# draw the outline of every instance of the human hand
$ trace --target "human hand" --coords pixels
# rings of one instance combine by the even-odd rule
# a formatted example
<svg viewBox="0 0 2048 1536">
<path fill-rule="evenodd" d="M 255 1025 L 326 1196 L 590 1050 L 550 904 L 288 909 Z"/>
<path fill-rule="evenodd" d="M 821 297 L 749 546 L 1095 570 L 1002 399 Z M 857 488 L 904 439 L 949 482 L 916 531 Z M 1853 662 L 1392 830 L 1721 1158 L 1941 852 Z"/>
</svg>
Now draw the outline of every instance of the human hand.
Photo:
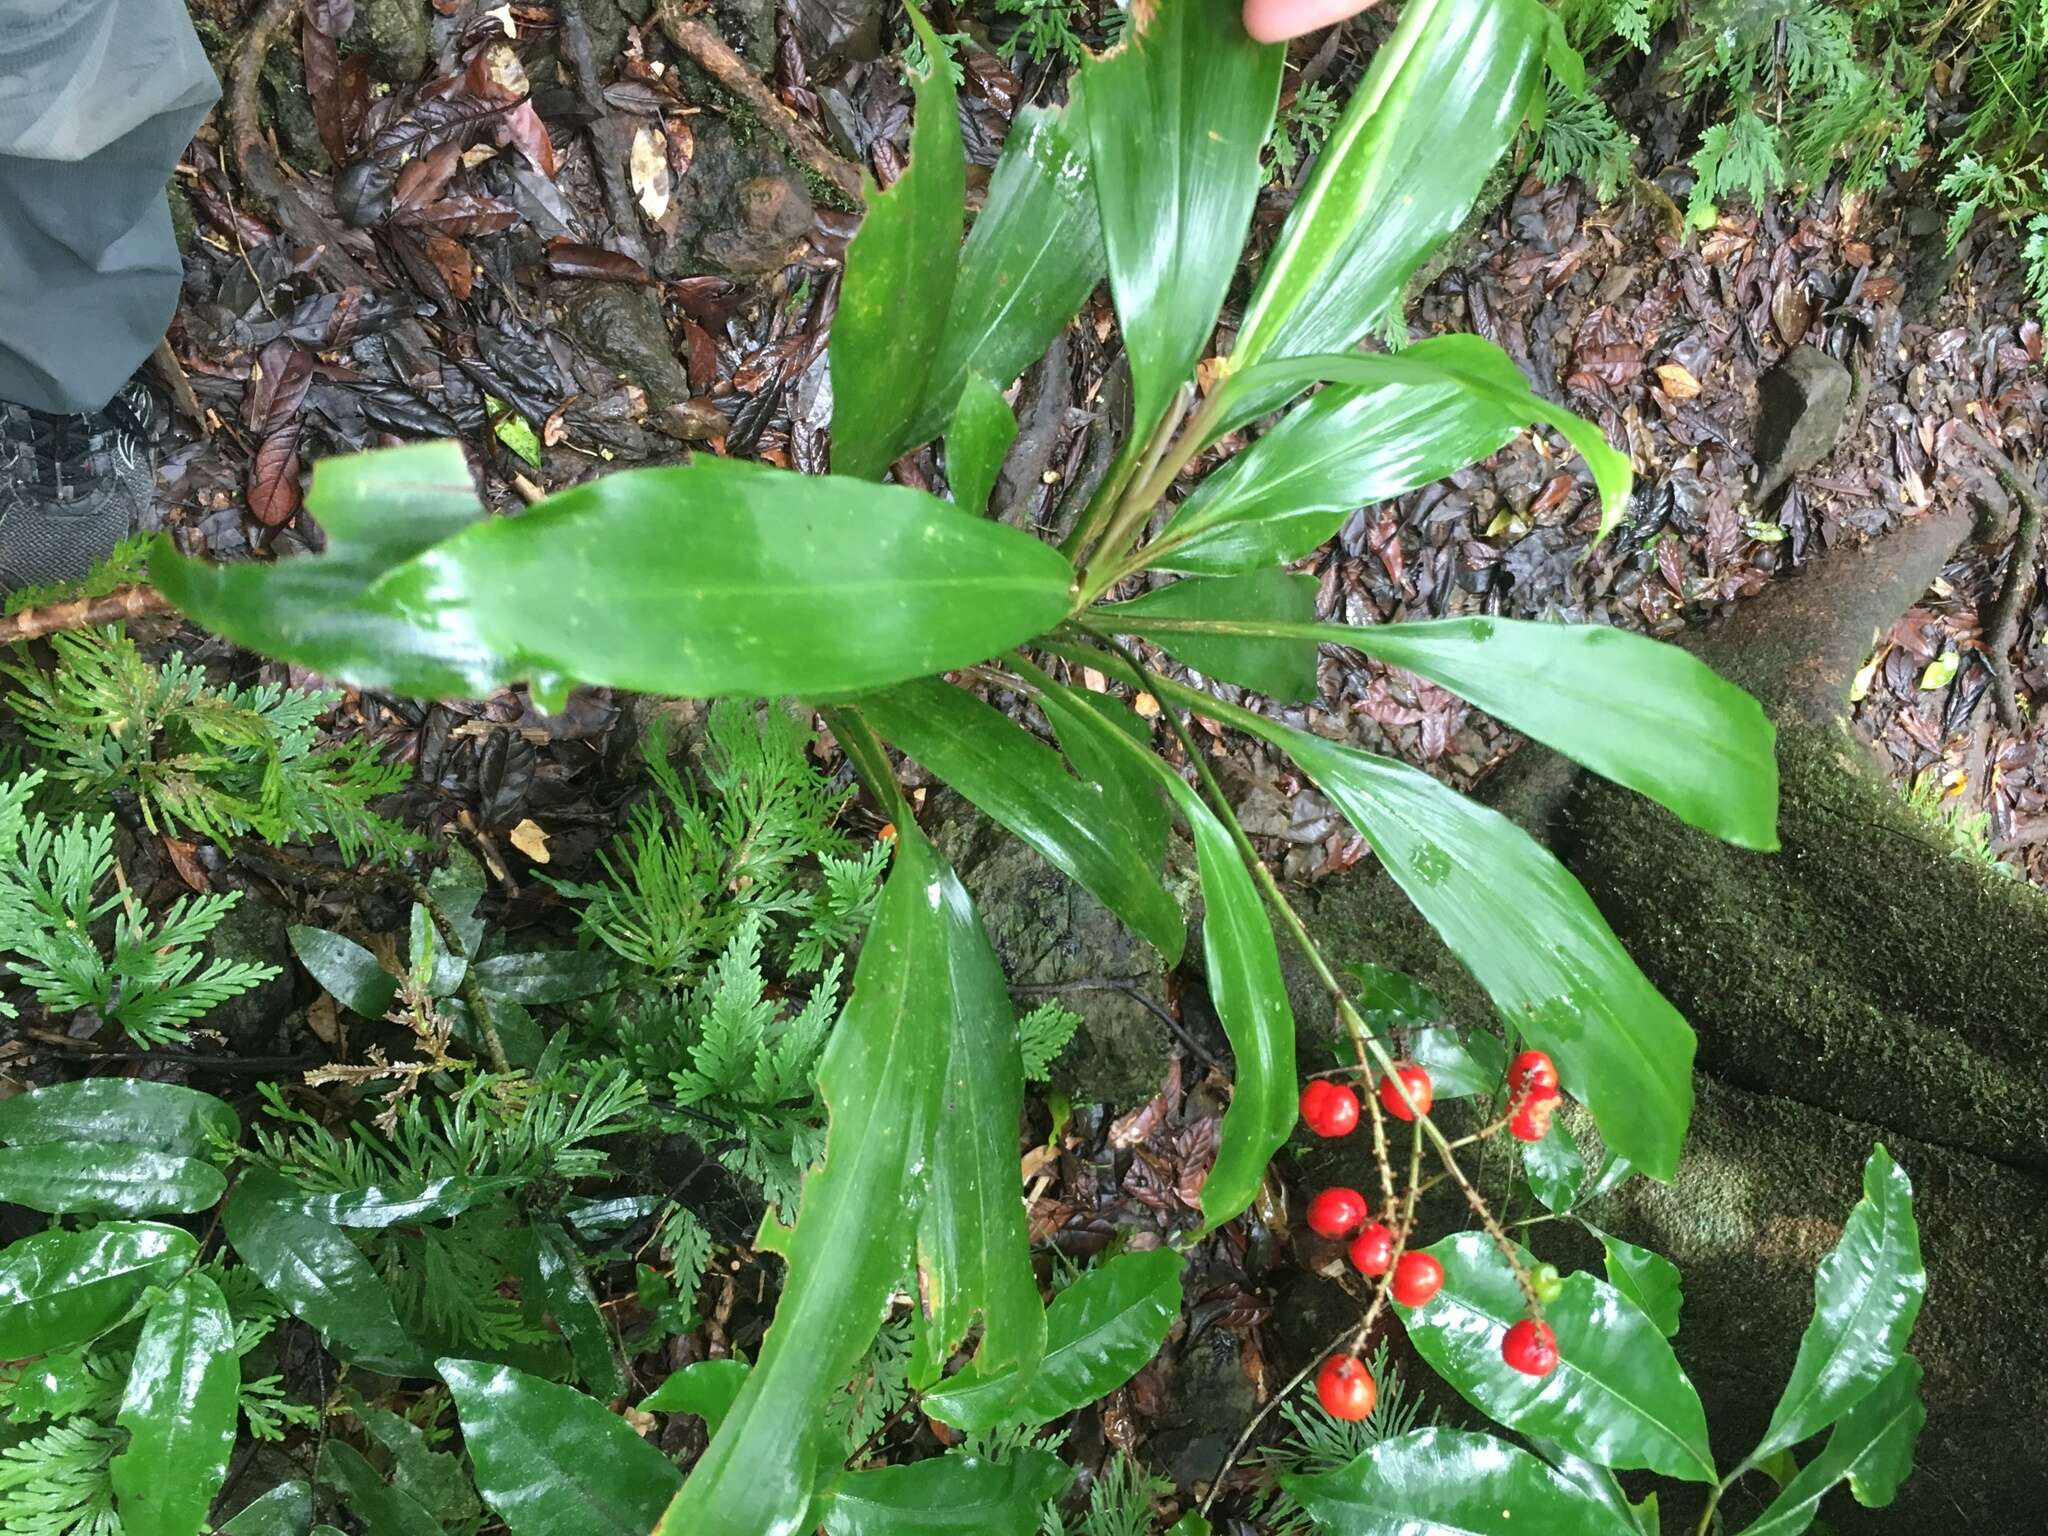
<svg viewBox="0 0 2048 1536">
<path fill-rule="evenodd" d="M 1254 40 L 1261 43 L 1281 42 L 1333 24 L 1369 8 L 1376 0 L 1243 0 L 1243 20 L 1247 31 Z"/>
</svg>

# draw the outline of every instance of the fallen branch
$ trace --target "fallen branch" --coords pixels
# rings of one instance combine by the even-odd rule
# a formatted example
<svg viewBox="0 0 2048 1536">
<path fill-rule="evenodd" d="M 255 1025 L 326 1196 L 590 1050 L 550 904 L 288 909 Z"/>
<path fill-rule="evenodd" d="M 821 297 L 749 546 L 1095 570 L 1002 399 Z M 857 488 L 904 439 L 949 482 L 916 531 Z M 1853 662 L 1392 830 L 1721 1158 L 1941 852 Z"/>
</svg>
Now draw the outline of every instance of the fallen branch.
<svg viewBox="0 0 2048 1536">
<path fill-rule="evenodd" d="M 1990 464 L 2002 485 L 2019 501 L 2020 514 L 2003 583 L 1985 618 L 1985 652 L 1991 669 L 1994 700 L 2000 722 L 2007 730 L 2019 730 L 2022 724 L 2012 672 L 2011 653 L 2018 641 L 2022 609 L 2034 583 L 2035 553 L 2043 526 L 2044 503 L 2033 482 L 2005 455 L 1974 429 L 1962 424 L 1957 433 Z"/>
<path fill-rule="evenodd" d="M 859 201 L 862 193 L 861 170 L 836 154 L 770 91 L 748 66 L 710 26 L 683 13 L 681 0 L 659 0 L 656 11 L 661 28 L 672 44 L 711 75 L 716 82 L 744 102 L 778 137 L 792 154 L 850 199 Z"/>
<path fill-rule="evenodd" d="M 59 631 L 98 626 L 173 611 L 171 603 L 155 587 L 133 584 L 101 597 L 76 599 L 36 606 L 0 620 L 0 644 L 30 640 Z"/>
</svg>

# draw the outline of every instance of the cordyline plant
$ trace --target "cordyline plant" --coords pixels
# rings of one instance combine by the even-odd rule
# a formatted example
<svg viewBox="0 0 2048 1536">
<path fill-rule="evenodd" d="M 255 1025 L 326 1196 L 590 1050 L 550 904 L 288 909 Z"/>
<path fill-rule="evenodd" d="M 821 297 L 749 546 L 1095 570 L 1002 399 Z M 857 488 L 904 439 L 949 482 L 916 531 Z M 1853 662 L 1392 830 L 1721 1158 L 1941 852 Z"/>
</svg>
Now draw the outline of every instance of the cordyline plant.
<svg viewBox="0 0 2048 1536">
<path fill-rule="evenodd" d="M 1369 1084 L 1399 1066 L 1253 852 L 1180 718 L 1198 712 L 1282 751 L 1334 801 L 1495 1002 L 1509 1047 L 1543 1051 L 1625 1172 L 1672 1176 L 1691 1114 L 1692 1031 L 1635 967 L 1573 877 L 1517 827 L 1410 767 L 1285 726 L 1157 673 L 1126 642 L 1140 637 L 1200 672 L 1284 701 L 1312 697 L 1318 646 L 1337 643 L 1420 675 L 1732 843 L 1774 848 L 1777 788 L 1770 728 L 1756 704 L 1682 651 L 1610 629 L 1467 619 L 1359 628 L 1314 623 L 1312 578 L 1288 572 L 1350 513 L 1484 458 L 1534 422 L 1557 429 L 1586 460 L 1609 528 L 1629 493 L 1629 464 L 1591 427 L 1538 397 L 1500 350 L 1470 335 L 1363 353 L 1361 342 L 1397 331 L 1406 283 L 1458 223 L 1569 51 L 1535 0 L 1412 0 L 1332 134 L 1257 280 L 1228 353 L 1204 360 L 1257 196 L 1284 54 L 1244 38 L 1234 0 L 1157 0 L 1117 51 L 1085 61 L 1066 107 L 1022 111 L 963 247 L 964 154 L 946 72 L 919 80 L 908 171 L 867 203 L 831 340 L 833 474 L 817 478 L 720 458 L 602 477 L 505 519 L 482 514 L 457 444 L 424 445 L 324 463 L 308 503 L 330 538 L 321 557 L 216 568 L 159 551 L 153 577 L 186 614 L 245 645 L 358 685 L 423 696 L 477 695 L 524 680 L 546 706 L 580 683 L 689 696 L 793 696 L 815 703 L 898 829 L 892 871 L 817 1082 L 831 1114 L 824 1158 L 805 1177 L 779 1308 L 755 1362 L 649 1402 L 703 1412 L 715 1433 L 688 1480 L 592 1400 L 503 1366 L 444 1360 L 484 1495 L 515 1532 L 657 1528 L 674 1535 L 952 1529 L 1026 1532 L 1065 1474 L 1043 1450 L 847 1472 L 820 1408 L 851 1377 L 899 1293 L 915 1298 L 914 1384 L 926 1412 L 969 1430 L 1048 1421 L 1129 1377 L 1178 1303 L 1178 1253 L 1127 1254 L 1043 1307 L 1031 1268 L 1015 1146 L 1023 1079 L 1006 982 L 964 887 L 915 825 L 884 746 L 908 753 L 1100 899 L 1172 962 L 1183 950 L 1183 918 L 1159 878 L 1170 811 L 1193 837 L 1203 893 L 1203 961 L 1237 1074 L 1202 1203 L 1206 1231 L 1243 1211 L 1296 1120 L 1295 1038 L 1274 929 L 1285 926 L 1321 975 Z M 1467 1191 L 1482 1230 L 1438 1243 L 1442 1290 L 1401 1315 L 1427 1357 L 1478 1407 L 1549 1446 L 1548 1460 L 1487 1436 L 1423 1430 L 1378 1445 L 1346 1485 L 1297 1492 L 1334 1529 L 1622 1532 L 1637 1528 L 1606 1467 L 1646 1468 L 1720 1488 L 1696 1395 L 1638 1302 L 1588 1275 L 1547 1287 L 1467 1182 L 1414 1077 L 1368 1097 L 1396 1250 L 1405 1248 L 1424 1151 Z M 1745 1472 L 1849 1412 L 1809 1481 L 1889 1496 L 1903 1415 L 1855 1409 L 1913 1398 L 1903 1346 L 1919 1297 L 1908 1190 L 1881 1152 L 1794 1372 L 1794 1392 Z M 1059 548 L 983 516 L 1015 424 L 1002 393 L 1108 276 L 1130 364 L 1133 432 Z M 1152 753 L 1149 732 L 1122 702 L 1059 680 L 1076 662 L 1162 701 L 1200 786 Z M 1562 1361 L 1540 1379 L 1503 1363 L 1503 1338 L 1525 1317 L 1551 1326 Z M 943 675 L 966 668 L 1037 705 L 1057 749 Z M 882 481 L 900 456 L 940 436 L 951 500 Z M 1277 423 L 1176 503 L 1180 477 L 1223 436 L 1283 409 Z M 1414 1122 L 1405 1193 L 1396 1188 L 1385 1111 Z"/>
</svg>

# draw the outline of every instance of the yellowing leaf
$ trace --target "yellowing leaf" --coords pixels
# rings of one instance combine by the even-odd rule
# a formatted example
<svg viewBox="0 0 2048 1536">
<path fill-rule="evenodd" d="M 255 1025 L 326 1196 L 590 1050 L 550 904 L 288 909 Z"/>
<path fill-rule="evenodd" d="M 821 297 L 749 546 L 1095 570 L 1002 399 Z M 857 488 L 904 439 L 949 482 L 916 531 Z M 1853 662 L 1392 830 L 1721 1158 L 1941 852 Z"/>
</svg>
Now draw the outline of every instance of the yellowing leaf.
<svg viewBox="0 0 2048 1536">
<path fill-rule="evenodd" d="M 632 187 L 643 211 L 649 219 L 658 220 L 667 212 L 670 200 L 670 177 L 665 142 L 659 129 L 643 125 L 636 133 L 629 156 L 629 173 Z"/>
<path fill-rule="evenodd" d="M 510 840 L 514 847 L 536 864 L 547 864 L 550 860 L 548 833 L 530 818 L 521 821 L 511 832 Z"/>
<path fill-rule="evenodd" d="M 1922 691 L 1933 691 L 1947 686 L 1956 678 L 1960 665 L 1960 652 L 1952 648 L 1928 664 L 1921 675 L 1918 686 Z"/>
<path fill-rule="evenodd" d="M 1702 393 L 1702 384 L 1682 365 L 1675 362 L 1656 366 L 1655 373 L 1665 392 L 1674 399 L 1691 399 Z"/>
</svg>

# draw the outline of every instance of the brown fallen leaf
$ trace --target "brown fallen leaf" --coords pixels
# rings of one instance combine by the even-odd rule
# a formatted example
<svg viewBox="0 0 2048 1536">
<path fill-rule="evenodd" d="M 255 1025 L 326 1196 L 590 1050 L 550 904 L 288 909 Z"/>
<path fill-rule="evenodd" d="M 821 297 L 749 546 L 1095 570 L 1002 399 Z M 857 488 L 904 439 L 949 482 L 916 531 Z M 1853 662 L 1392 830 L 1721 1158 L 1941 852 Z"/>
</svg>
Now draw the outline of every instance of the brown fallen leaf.
<svg viewBox="0 0 2048 1536">
<path fill-rule="evenodd" d="M 1673 362 L 1658 365 L 1655 370 L 1658 381 L 1665 393 L 1674 399 L 1691 399 L 1702 393 L 1702 384 L 1681 364 Z"/>
<path fill-rule="evenodd" d="M 322 1043 L 331 1047 L 340 1043 L 341 1034 L 336 1003 L 332 996 L 323 992 L 314 1002 L 307 1007 L 305 1016 L 308 1027 Z"/>
<path fill-rule="evenodd" d="M 521 820 L 512 830 L 508 838 L 512 845 L 536 864 L 547 864 L 551 858 L 548 835 L 534 820 L 528 818 Z"/>
<path fill-rule="evenodd" d="M 649 219 L 658 220 L 667 212 L 670 199 L 670 171 L 665 137 L 655 128 L 643 126 L 635 133 L 629 157 L 629 173 L 632 186 L 642 210 Z"/>
</svg>

